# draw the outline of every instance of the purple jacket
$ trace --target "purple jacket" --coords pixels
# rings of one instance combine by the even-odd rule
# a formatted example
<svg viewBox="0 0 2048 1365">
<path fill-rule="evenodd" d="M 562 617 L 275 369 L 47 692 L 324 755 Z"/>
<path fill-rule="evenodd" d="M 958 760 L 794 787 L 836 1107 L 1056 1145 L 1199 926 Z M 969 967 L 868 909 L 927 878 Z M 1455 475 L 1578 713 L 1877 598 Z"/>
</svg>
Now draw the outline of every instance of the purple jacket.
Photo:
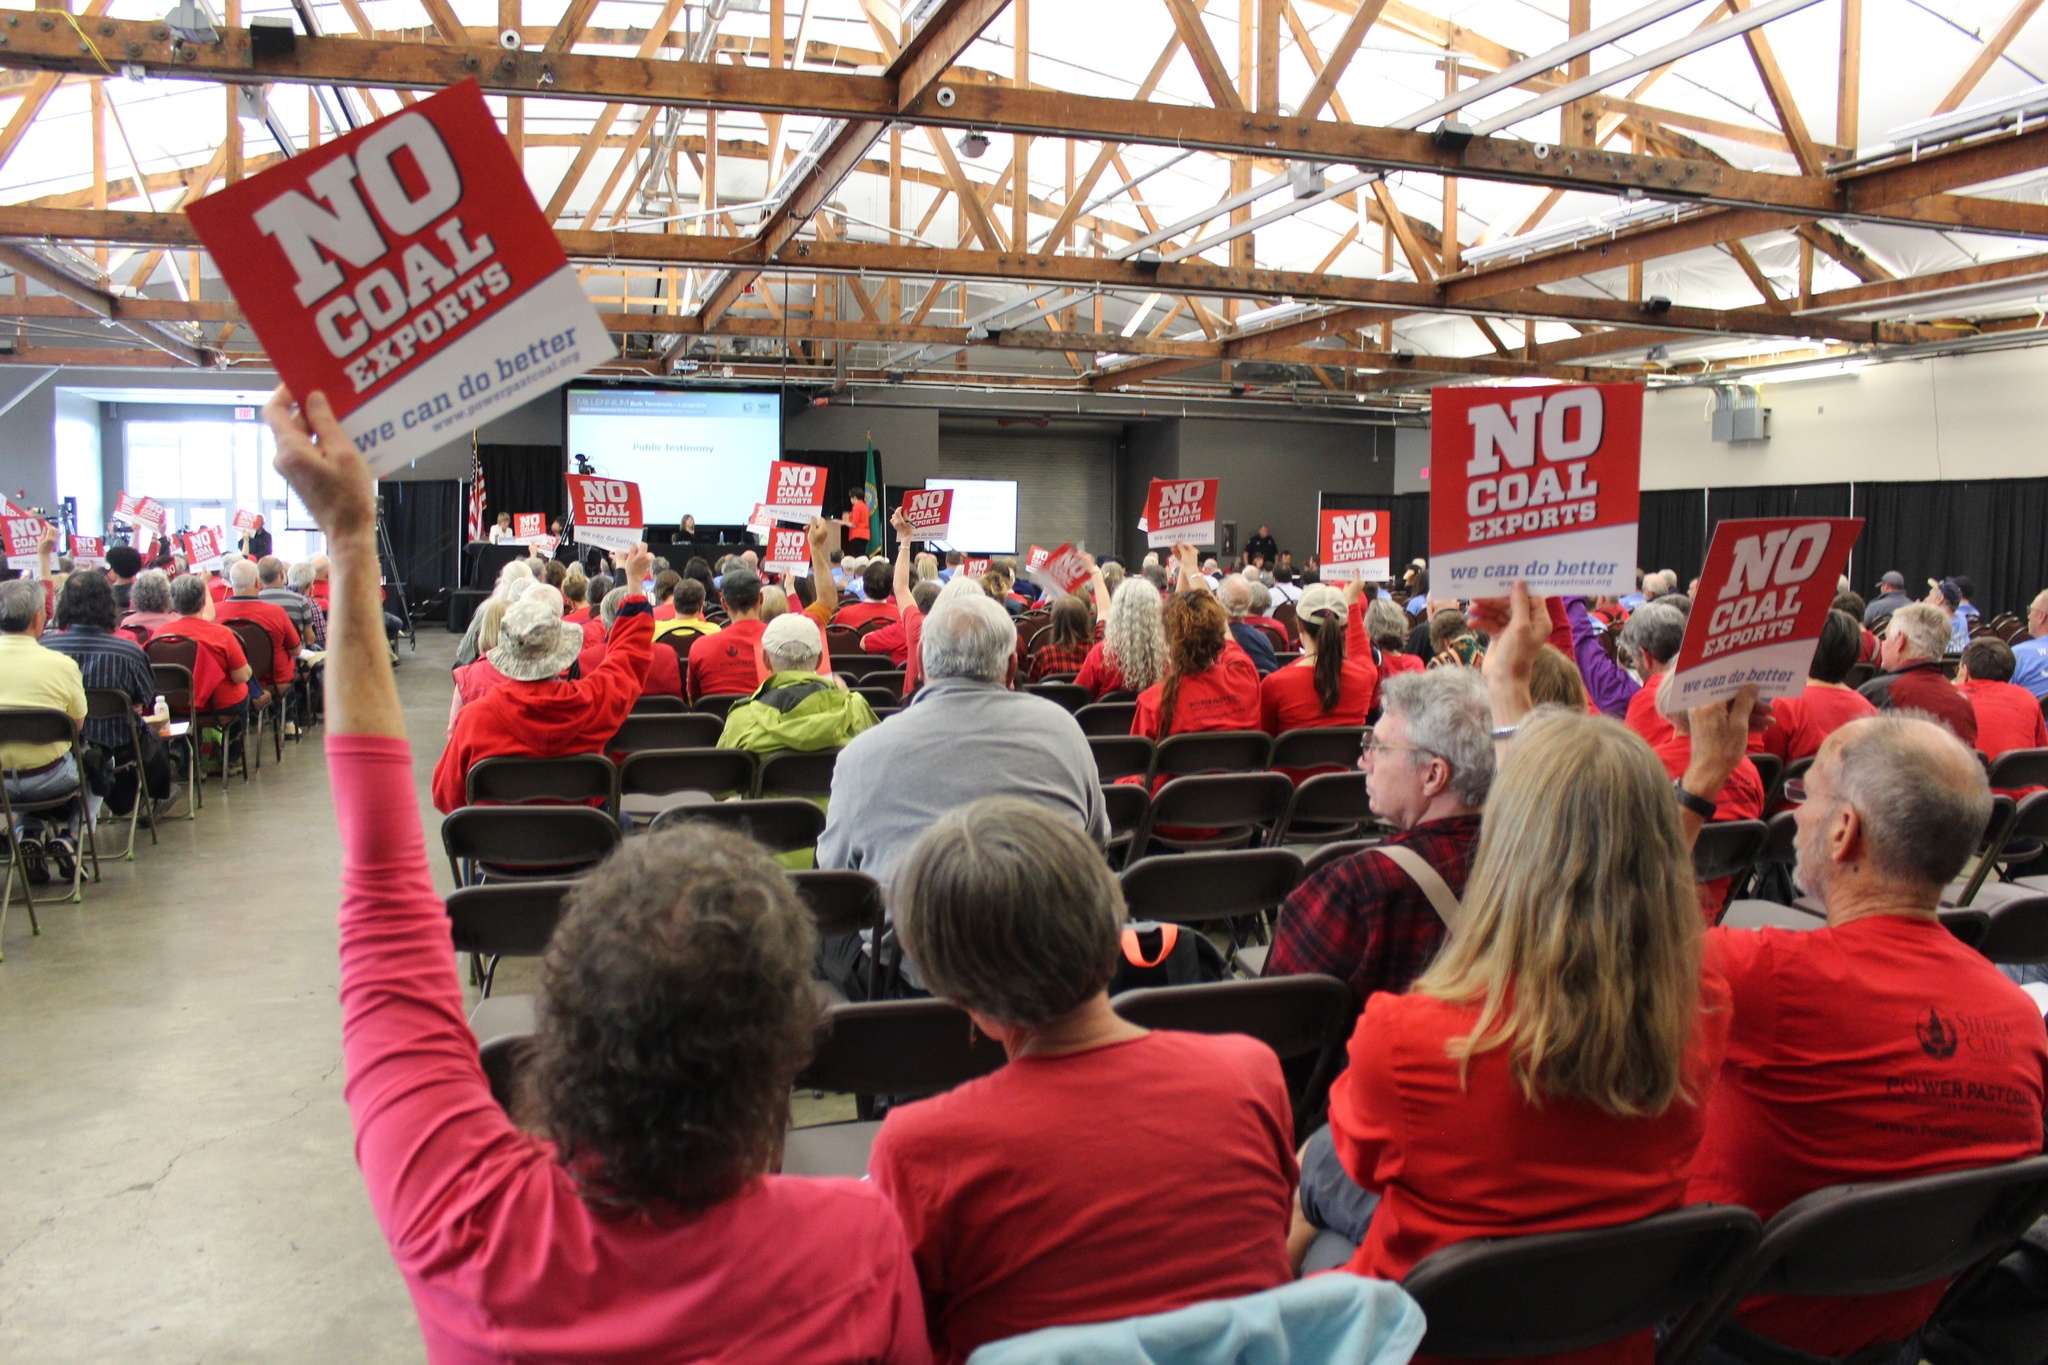
<svg viewBox="0 0 2048 1365">
<path fill-rule="evenodd" d="M 1631 674 L 1609 658 L 1599 640 L 1605 629 L 1595 621 L 1583 597 L 1566 597 L 1563 602 L 1571 628 L 1574 655 L 1593 706 L 1602 713 L 1618 718 L 1625 716 L 1629 703 L 1642 686 Z"/>
</svg>

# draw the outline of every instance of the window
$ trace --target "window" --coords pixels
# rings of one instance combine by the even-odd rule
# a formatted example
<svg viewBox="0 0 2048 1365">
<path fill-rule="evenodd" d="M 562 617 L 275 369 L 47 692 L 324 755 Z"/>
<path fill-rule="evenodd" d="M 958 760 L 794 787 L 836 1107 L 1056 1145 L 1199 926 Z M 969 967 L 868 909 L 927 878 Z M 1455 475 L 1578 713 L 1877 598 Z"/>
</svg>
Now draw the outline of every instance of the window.
<svg viewBox="0 0 2048 1365">
<path fill-rule="evenodd" d="M 124 422 L 126 455 L 124 491 L 156 498 L 165 505 L 174 530 L 210 526 L 228 531 L 230 546 L 237 540 L 231 526 L 237 510 L 261 513 L 272 536 L 274 553 L 288 561 L 305 558 L 320 547 L 318 535 L 286 530 L 286 486 L 273 467 L 274 438 L 266 425 L 249 421 L 132 419 Z"/>
</svg>

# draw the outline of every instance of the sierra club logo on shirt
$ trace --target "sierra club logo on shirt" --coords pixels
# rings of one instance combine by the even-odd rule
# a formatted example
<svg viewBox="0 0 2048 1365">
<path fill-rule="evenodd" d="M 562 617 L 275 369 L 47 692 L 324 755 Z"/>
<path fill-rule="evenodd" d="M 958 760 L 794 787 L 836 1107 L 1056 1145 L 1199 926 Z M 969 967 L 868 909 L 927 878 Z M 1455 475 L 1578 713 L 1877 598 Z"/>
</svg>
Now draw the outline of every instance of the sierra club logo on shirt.
<svg viewBox="0 0 2048 1365">
<path fill-rule="evenodd" d="M 1955 1026 L 1943 1018 L 1937 1009 L 1930 1007 L 1926 1021 L 1915 1025 L 1916 1036 L 1923 1051 L 1931 1058 L 1937 1060 L 1946 1060 L 1954 1056 L 1960 1044 L 1960 1035 Z"/>
</svg>

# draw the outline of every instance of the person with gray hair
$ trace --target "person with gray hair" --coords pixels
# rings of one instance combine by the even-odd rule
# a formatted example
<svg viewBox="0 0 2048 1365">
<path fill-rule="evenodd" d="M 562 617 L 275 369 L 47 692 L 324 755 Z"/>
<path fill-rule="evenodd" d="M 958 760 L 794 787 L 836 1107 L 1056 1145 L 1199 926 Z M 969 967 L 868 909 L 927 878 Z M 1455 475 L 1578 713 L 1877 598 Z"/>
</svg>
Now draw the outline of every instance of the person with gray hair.
<svg viewBox="0 0 2048 1365">
<path fill-rule="evenodd" d="M 1069 821 L 1031 801 L 995 796 L 943 815 L 903 859 L 893 897 L 900 933 L 935 993 L 963 1009 L 1010 1057 L 1009 1065 L 941 1095 L 890 1109 L 869 1156 L 870 1177 L 901 1214 L 926 1292 L 931 1340 L 940 1359 L 963 1360 L 984 1343 L 1056 1325 L 1124 1319 L 1274 1288 L 1292 1279 L 1284 1244 L 1296 1171 L 1290 1106 L 1273 1052 L 1243 1035 L 1146 1030 L 1119 1017 L 1106 990 L 1119 960 L 1125 908 L 1117 880 L 1092 844 Z"/>
<path fill-rule="evenodd" d="M 271 657 L 268 681 L 277 688 L 281 720 L 287 735 L 297 735 L 298 728 L 291 704 L 295 697 L 298 674 L 297 656 L 304 645 L 290 617 L 282 608 L 259 597 L 260 575 L 257 562 L 245 558 L 239 559 L 227 570 L 232 594 L 216 604 L 215 619 L 221 622 L 248 620 L 260 626 L 271 641 Z"/>
<path fill-rule="evenodd" d="M 2048 1051 L 2038 1006 L 1984 957 L 1955 938 L 1938 917 L 1943 890 L 1977 847 L 1993 801 L 1978 758 L 1946 728 L 1924 719 L 1893 714 L 1853 721 L 1827 737 L 1805 777 L 1786 784 L 1797 824 L 1795 881 L 1826 908 L 1810 929 L 1720 927 L 1710 931 L 1707 955 L 1729 985 L 1732 1023 L 1725 1060 L 1712 1091 L 1685 1201 L 1743 1205 L 1768 1221 L 1786 1205 L 1817 1189 L 1838 1184 L 1889 1181 L 2034 1157 L 2042 1151 Z M 1920 1361 L 1923 1328 L 1947 1286 L 1939 1281 L 1901 1292 L 1844 1299 L 1762 1299 L 1747 1303 L 1703 1359 Z"/>
<path fill-rule="evenodd" d="M 313 603 L 286 586 L 287 576 L 285 562 L 273 555 L 266 555 L 256 562 L 260 585 L 257 599 L 279 608 L 289 620 L 306 648 L 320 648 L 320 637 L 312 635 Z"/>
<path fill-rule="evenodd" d="M 205 580 L 195 574 L 183 574 L 170 582 L 171 602 L 180 619 L 151 637 L 177 636 L 192 640 L 198 647 L 194 671 L 194 700 L 197 710 L 227 713 L 230 719 L 225 729 L 232 736 L 231 745 L 241 742 L 236 730 L 246 733 L 253 697 L 261 693 L 253 681 L 254 671 L 237 636 L 218 622 Z"/>
<path fill-rule="evenodd" d="M 921 626 L 921 654 L 925 683 L 901 714 L 856 736 L 840 754 L 834 772 L 827 823 L 816 848 L 817 867 L 862 869 L 886 884 L 899 861 L 940 817 L 998 790 L 1045 807 L 1104 847 L 1110 827 L 1093 754 L 1074 715 L 1045 697 L 1009 690 L 1016 663 L 1016 630 L 1007 612 L 961 574 L 953 581 L 970 585 L 950 600 L 944 591 Z M 861 939 L 851 935 L 821 944 L 820 965 L 829 979 L 853 996 L 865 974 Z"/>
<path fill-rule="evenodd" d="M 130 590 L 130 609 L 122 618 L 118 628 L 144 644 L 157 631 L 175 624 L 180 618 L 172 608 L 169 576 L 160 569 L 149 569 L 138 574 Z"/>
<path fill-rule="evenodd" d="M 1217 597 L 1227 613 L 1230 635 L 1250 658 L 1261 679 L 1279 666 L 1275 649 L 1263 630 L 1248 622 L 1256 600 L 1253 583 L 1243 575 L 1234 573 L 1223 577 L 1217 589 Z"/>
<path fill-rule="evenodd" d="M 1482 809 L 1496 769 L 1490 706 L 1482 674 L 1474 669 L 1446 668 L 1398 675 L 1381 680 L 1381 716 L 1360 759 L 1372 812 L 1399 831 L 1380 845 L 1325 866 L 1293 892 L 1282 907 L 1263 974 L 1271 976 L 1321 972 L 1347 981 L 1361 1004 L 1375 991 L 1405 991 L 1427 966 L 1448 933 L 1445 913 L 1454 912 L 1477 854 Z"/>
<path fill-rule="evenodd" d="M 82 673 L 76 661 L 39 643 L 47 615 L 44 583 L 26 578 L 0 582 L 0 707 L 55 710 L 81 723 L 87 713 Z M 54 801 L 78 791 L 81 777 L 70 740 L 34 744 L 14 743 L 0 745 L 0 765 L 10 800 L 24 802 Z M 54 865 L 62 878 L 72 879 L 76 870 L 76 807 L 66 817 L 59 833 L 46 835 L 47 823 L 40 815 L 20 814 L 11 836 L 17 843 L 15 854 L 30 881 L 48 881 L 47 866 Z"/>
<path fill-rule="evenodd" d="M 838 749 L 878 722 L 866 698 L 847 689 L 842 680 L 822 676 L 817 670 L 824 654 L 823 627 L 807 613 L 790 612 L 769 623 L 762 637 L 762 655 L 770 673 L 750 697 L 731 706 L 717 746 L 766 754 L 784 749 L 811 752 Z"/>
<path fill-rule="evenodd" d="M 1952 685 L 1941 664 L 1950 642 L 1950 622 L 1943 610 L 1924 603 L 1912 603 L 1894 610 L 1880 646 L 1879 663 L 1885 671 L 1870 679 L 1859 690 L 1879 711 L 1908 710 L 1921 712 L 1950 729 L 1965 745 L 1976 747 L 1978 739 L 1976 714 L 1969 701 Z"/>
<path fill-rule="evenodd" d="M 1639 683 L 1632 690 L 1595 681 L 1598 675 L 1587 673 L 1587 660 L 1582 655 L 1579 660 L 1590 694 L 1598 700 L 1627 691 L 1623 722 L 1655 747 L 1673 732 L 1670 724 L 1657 710 L 1656 699 L 1663 678 L 1679 650 L 1685 630 L 1686 615 L 1664 601 L 1651 601 L 1628 617 L 1618 641 L 1621 662 L 1634 672 Z M 1646 581 L 1646 586 L 1659 576 L 1653 572 Z"/>
</svg>

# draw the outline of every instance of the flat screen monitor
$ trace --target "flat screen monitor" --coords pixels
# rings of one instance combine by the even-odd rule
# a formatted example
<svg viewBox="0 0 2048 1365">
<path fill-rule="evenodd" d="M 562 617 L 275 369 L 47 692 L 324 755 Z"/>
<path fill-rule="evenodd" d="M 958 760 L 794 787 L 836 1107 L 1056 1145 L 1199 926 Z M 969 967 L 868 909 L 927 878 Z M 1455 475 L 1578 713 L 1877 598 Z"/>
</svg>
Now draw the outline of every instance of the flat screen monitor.
<svg viewBox="0 0 2048 1365">
<path fill-rule="evenodd" d="M 926 479 L 926 488 L 954 490 L 950 521 L 951 538 L 941 546 L 973 554 L 1015 554 L 1017 550 L 1017 521 L 1018 483 L 1014 480 Z"/>
<path fill-rule="evenodd" d="M 565 426 L 570 470 L 581 455 L 596 473 L 640 484 L 643 514 L 649 524 L 678 524 L 687 513 L 704 525 L 743 525 L 766 494 L 770 467 L 782 450 L 781 395 L 775 392 L 569 387 L 565 393 Z"/>
</svg>

